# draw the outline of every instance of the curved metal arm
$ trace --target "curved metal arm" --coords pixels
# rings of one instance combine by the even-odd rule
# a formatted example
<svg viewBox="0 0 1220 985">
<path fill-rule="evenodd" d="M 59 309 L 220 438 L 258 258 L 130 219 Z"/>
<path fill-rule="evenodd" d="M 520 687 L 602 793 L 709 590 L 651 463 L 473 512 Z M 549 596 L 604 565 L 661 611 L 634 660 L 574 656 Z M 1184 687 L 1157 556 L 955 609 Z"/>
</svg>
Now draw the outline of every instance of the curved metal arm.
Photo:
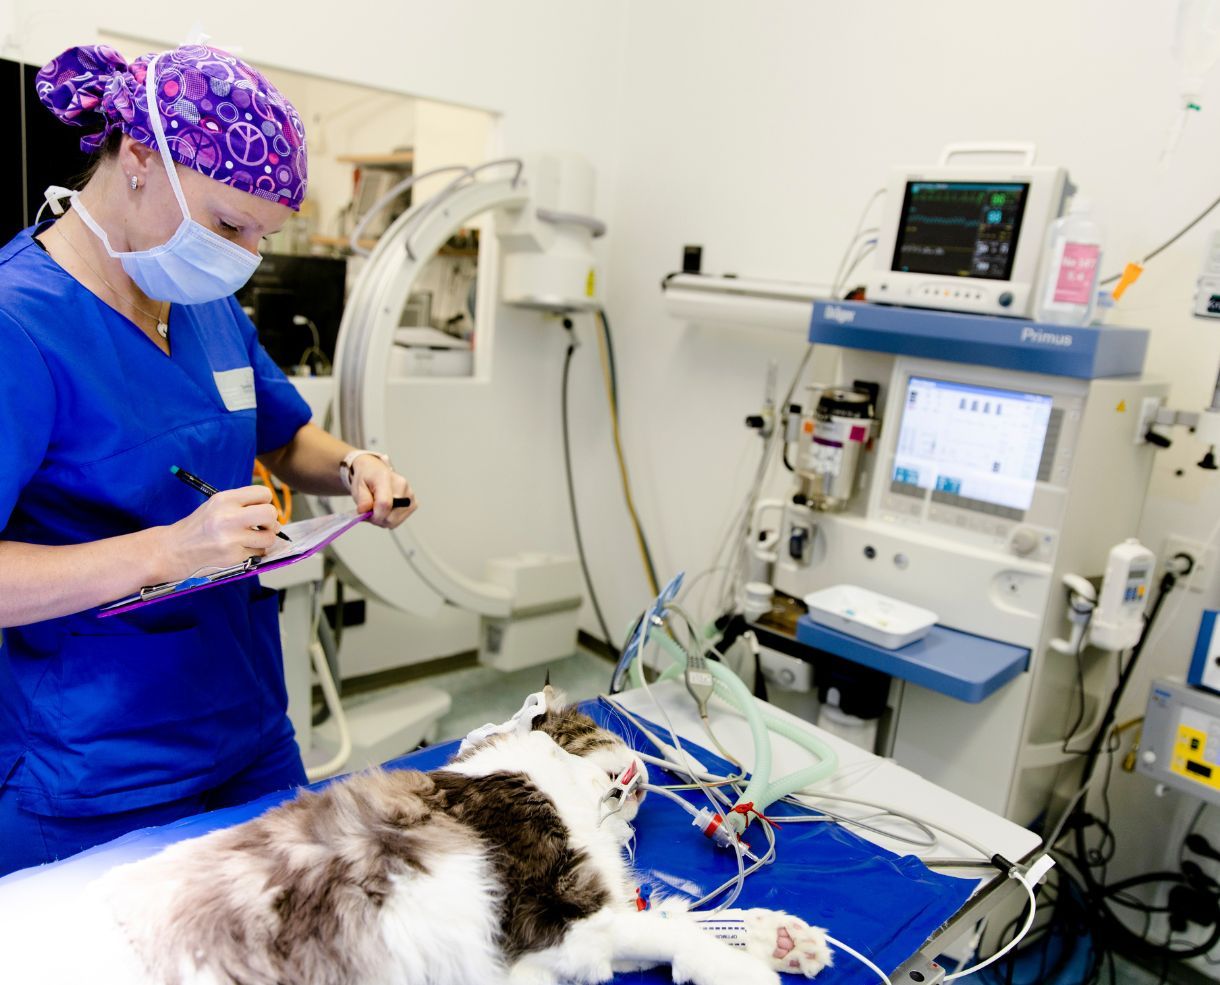
<svg viewBox="0 0 1220 985">
<path fill-rule="evenodd" d="M 370 255 L 371 251 L 361 246 L 360 242 L 367 227 L 377 215 L 405 191 L 424 178 L 454 171 L 461 171 L 463 176 L 471 174 L 471 170 L 463 165 L 448 165 L 431 169 L 421 173 L 411 175 L 396 183 L 373 204 L 358 221 L 349 236 L 349 245 L 353 253 L 366 257 Z"/>
<path fill-rule="evenodd" d="M 529 194 L 516 175 L 507 179 L 467 184 L 412 208 L 397 219 L 377 243 L 345 307 L 336 348 L 335 369 L 338 434 L 353 446 L 384 452 L 390 445 L 387 391 L 389 357 L 400 316 L 414 282 L 427 260 L 472 217 L 489 210 L 522 207 Z M 504 587 L 468 578 L 445 565 L 427 549 L 409 523 L 392 532 L 397 555 L 371 543 L 369 537 L 386 536 L 382 531 L 357 531 L 335 543 L 334 554 L 349 578 L 386 603 L 424 615 L 435 614 L 444 602 L 488 616 L 505 617 L 512 612 L 512 598 Z M 415 244 L 412 252 L 404 249 L 408 239 Z"/>
<path fill-rule="evenodd" d="M 454 178 L 441 191 L 424 202 L 418 210 L 411 210 L 412 217 L 408 225 L 414 224 L 416 228 L 425 221 L 432 211 L 446 201 L 463 182 L 472 180 L 482 171 L 505 164 L 514 164 L 515 168 L 511 182 L 514 188 L 518 185 L 523 167 L 523 161 L 518 158 L 506 158 L 489 161 L 473 167 L 465 168 L 463 173 Z M 414 243 L 414 228 L 406 233 L 404 242 L 406 253 L 411 260 L 417 260 Z"/>
</svg>

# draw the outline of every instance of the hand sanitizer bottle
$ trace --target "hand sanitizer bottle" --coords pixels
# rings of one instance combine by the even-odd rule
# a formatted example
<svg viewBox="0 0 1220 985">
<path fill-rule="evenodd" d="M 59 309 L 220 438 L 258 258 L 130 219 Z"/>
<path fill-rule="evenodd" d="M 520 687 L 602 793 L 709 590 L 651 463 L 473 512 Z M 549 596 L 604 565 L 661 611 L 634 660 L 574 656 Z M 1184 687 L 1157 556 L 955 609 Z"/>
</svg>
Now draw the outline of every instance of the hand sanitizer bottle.
<svg viewBox="0 0 1220 985">
<path fill-rule="evenodd" d="M 1089 200 L 1077 196 L 1072 201 L 1068 214 L 1057 219 L 1050 227 L 1045 251 L 1043 272 L 1036 313 L 1038 321 L 1058 325 L 1084 326 L 1093 320 L 1102 252 L 1103 230 L 1091 216 Z"/>
</svg>

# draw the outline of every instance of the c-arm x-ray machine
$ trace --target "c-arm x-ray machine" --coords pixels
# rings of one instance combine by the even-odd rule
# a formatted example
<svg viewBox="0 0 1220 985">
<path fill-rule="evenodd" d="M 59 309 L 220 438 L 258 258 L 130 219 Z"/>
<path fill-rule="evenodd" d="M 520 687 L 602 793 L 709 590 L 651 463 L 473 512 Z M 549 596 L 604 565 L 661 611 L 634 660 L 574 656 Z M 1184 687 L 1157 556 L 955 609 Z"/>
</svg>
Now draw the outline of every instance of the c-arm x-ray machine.
<svg viewBox="0 0 1220 985">
<path fill-rule="evenodd" d="M 606 229 L 593 215 L 593 170 L 580 158 L 550 156 L 529 160 L 496 161 L 459 172 L 440 193 L 423 200 L 398 217 L 376 243 L 347 299 L 337 343 L 333 377 L 300 382 L 319 422 L 330 419 L 338 436 L 356 447 L 389 453 L 396 425 L 390 415 L 392 389 L 413 384 L 409 378 L 392 378 L 390 355 L 407 301 L 423 268 L 453 234 L 480 216 L 489 214 L 495 242 L 483 241 L 482 270 L 489 271 L 500 259 L 500 270 L 480 278 L 481 325 L 490 322 L 490 308 L 497 302 L 553 313 L 595 309 L 599 304 L 592 240 Z M 435 617 L 446 604 L 480 615 L 480 658 L 506 671 L 570 653 L 582 599 L 575 559 L 534 553 L 489 560 L 485 579 L 470 577 L 441 560 L 408 522 L 391 532 L 359 527 L 332 545 L 330 552 L 340 577 L 367 597 L 423 618 Z M 303 751 L 311 745 L 309 664 L 299 656 L 310 644 L 318 601 L 314 588 L 322 571 L 302 568 L 268 584 L 289 589 L 284 624 L 290 711 Z M 360 754 L 351 763 L 379 762 L 416 744 L 450 704 L 448 694 L 420 686 L 385 709 L 361 707 L 366 718 L 377 720 L 362 740 L 354 714 L 352 741 Z M 340 502 L 306 497 L 311 515 L 349 508 Z M 343 751 L 344 735 L 334 741 Z"/>
</svg>

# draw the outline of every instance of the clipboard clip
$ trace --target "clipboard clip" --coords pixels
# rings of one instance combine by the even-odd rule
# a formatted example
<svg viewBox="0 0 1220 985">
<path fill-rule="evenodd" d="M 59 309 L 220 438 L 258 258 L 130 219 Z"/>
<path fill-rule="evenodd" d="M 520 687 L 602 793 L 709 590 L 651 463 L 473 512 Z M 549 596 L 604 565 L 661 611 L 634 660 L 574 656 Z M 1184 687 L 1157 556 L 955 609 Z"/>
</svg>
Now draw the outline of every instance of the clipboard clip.
<svg viewBox="0 0 1220 985">
<path fill-rule="evenodd" d="M 178 581 L 173 581 L 142 587 L 138 592 L 139 601 L 143 602 L 187 589 L 224 580 L 239 575 L 246 574 L 257 569 L 260 561 L 259 556 L 251 556 L 239 564 L 224 568 L 205 576 L 197 576 Z"/>
<path fill-rule="evenodd" d="M 171 581 L 143 587 L 139 589 L 138 596 L 140 601 L 145 601 L 162 596 L 177 589 L 180 583 Z"/>
</svg>

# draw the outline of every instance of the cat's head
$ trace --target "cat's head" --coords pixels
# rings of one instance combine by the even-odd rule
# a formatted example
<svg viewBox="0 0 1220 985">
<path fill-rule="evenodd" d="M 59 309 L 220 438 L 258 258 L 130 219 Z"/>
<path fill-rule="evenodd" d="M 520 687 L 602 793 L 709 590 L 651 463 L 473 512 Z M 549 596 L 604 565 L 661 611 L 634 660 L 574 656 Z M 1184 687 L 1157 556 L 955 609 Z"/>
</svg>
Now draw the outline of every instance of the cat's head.
<svg viewBox="0 0 1220 985">
<path fill-rule="evenodd" d="M 634 817 L 644 796 L 643 784 L 648 782 L 647 770 L 631 748 L 616 734 L 600 727 L 594 720 L 575 705 L 568 704 L 563 695 L 548 683 L 543 691 L 546 703 L 545 711 L 533 719 L 532 729 L 548 735 L 560 748 L 593 764 L 606 774 L 608 790 L 614 782 L 634 769 L 641 774 L 640 786 L 622 806 L 622 816 L 629 821 Z"/>
</svg>

